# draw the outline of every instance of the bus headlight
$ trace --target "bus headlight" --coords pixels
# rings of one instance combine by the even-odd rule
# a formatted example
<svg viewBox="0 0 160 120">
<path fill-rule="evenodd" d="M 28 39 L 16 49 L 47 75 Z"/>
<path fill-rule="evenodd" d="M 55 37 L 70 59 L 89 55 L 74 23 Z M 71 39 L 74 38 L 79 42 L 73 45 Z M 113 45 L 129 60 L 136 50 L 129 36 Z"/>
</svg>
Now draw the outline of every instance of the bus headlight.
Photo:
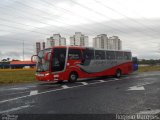
<svg viewBox="0 0 160 120">
<path fill-rule="evenodd" d="M 45 76 L 48 76 L 49 74 L 50 73 L 46 73 Z"/>
</svg>

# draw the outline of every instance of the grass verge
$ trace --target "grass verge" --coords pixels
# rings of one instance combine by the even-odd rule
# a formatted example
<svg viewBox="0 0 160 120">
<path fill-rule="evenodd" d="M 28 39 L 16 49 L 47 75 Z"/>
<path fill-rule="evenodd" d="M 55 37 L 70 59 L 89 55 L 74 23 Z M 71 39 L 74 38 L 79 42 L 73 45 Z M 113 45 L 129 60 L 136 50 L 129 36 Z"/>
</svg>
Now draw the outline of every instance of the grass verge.
<svg viewBox="0 0 160 120">
<path fill-rule="evenodd" d="M 35 78 L 35 74 L 34 76 L 35 72 L 35 69 L 0 69 L 0 84 L 16 83 L 21 83 L 32 82 L 36 81 Z"/>
<path fill-rule="evenodd" d="M 138 72 L 143 72 L 156 71 L 160 71 L 160 66 L 139 66 Z"/>
<path fill-rule="evenodd" d="M 0 69 L 0 84 L 4 84 L 15 83 L 24 83 L 29 82 L 33 82 L 37 81 L 35 79 L 35 69 Z M 160 66 L 139 66 L 139 70 L 138 71 L 139 73 L 143 72 L 156 71 L 160 71 Z"/>
</svg>

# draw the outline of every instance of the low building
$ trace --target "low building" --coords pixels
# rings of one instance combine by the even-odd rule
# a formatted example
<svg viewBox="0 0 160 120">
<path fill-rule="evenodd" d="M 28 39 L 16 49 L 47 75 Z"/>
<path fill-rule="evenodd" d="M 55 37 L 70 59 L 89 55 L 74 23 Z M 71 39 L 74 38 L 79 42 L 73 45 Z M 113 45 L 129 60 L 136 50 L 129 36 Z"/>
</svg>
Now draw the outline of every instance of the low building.
<svg viewBox="0 0 160 120">
<path fill-rule="evenodd" d="M 0 69 L 5 69 L 10 68 L 10 62 L 6 61 L 7 62 L 0 62 Z"/>
<path fill-rule="evenodd" d="M 10 64 L 10 68 L 14 69 L 19 68 L 30 68 L 35 67 L 36 63 L 29 61 L 11 61 Z"/>
</svg>

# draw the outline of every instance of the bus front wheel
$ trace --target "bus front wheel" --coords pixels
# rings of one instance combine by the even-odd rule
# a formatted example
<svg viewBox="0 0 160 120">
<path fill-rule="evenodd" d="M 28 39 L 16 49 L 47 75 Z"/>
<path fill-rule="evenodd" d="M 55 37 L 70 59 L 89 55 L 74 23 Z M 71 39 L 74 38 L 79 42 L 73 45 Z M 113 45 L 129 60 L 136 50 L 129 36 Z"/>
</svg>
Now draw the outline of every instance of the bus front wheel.
<svg viewBox="0 0 160 120">
<path fill-rule="evenodd" d="M 116 71 L 115 77 L 120 78 L 121 76 L 121 71 L 122 70 L 118 69 Z"/>
<path fill-rule="evenodd" d="M 74 83 L 72 82 L 76 82 L 78 77 L 78 74 L 75 72 L 71 72 L 69 76 L 69 77 L 68 81 Z"/>
</svg>

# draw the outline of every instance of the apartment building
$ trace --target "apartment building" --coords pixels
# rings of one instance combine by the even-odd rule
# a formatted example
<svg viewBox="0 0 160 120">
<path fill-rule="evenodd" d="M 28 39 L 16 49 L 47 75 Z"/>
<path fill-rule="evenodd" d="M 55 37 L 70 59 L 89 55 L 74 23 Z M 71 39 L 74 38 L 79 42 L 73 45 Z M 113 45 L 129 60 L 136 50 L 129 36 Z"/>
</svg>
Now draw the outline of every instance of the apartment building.
<svg viewBox="0 0 160 120">
<path fill-rule="evenodd" d="M 111 50 L 121 50 L 122 48 L 122 43 L 120 39 L 119 40 L 118 36 L 113 36 L 108 38 L 106 34 L 99 34 L 101 35 L 97 35 L 94 39 L 93 37 L 93 47 L 96 48 L 104 49 Z"/>
<path fill-rule="evenodd" d="M 71 36 L 70 39 L 70 45 L 77 46 L 88 46 L 88 40 L 89 40 L 88 36 L 86 36 L 80 32 L 75 32 L 75 35 Z"/>
<path fill-rule="evenodd" d="M 66 38 L 65 37 L 61 37 L 61 35 L 59 34 L 52 34 L 54 35 L 49 38 L 47 38 L 47 47 L 56 46 L 62 46 L 66 45 Z"/>
</svg>

